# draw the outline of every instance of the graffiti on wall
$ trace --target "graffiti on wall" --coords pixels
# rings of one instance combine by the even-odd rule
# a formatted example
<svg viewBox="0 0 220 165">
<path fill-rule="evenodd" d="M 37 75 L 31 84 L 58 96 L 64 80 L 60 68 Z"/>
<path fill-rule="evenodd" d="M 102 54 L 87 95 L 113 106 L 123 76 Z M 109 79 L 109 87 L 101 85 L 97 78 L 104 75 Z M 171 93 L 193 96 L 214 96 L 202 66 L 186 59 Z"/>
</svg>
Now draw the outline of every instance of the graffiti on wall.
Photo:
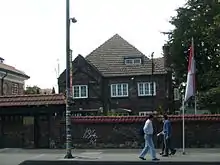
<svg viewBox="0 0 220 165">
<path fill-rule="evenodd" d="M 83 139 L 84 139 L 88 140 L 88 144 L 93 145 L 95 146 L 97 141 L 98 135 L 97 137 L 96 130 L 94 129 L 86 128 L 86 129 L 83 135 Z"/>
</svg>

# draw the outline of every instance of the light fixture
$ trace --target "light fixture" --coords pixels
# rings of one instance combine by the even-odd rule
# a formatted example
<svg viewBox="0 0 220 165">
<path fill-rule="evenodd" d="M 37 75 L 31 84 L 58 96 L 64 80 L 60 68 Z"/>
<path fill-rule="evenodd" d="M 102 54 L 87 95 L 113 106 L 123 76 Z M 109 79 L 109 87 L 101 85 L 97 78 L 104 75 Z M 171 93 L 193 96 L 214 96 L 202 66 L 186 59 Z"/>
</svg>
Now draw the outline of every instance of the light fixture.
<svg viewBox="0 0 220 165">
<path fill-rule="evenodd" d="M 71 18 L 70 19 L 72 23 L 76 23 L 77 21 L 75 18 L 75 17 Z"/>
</svg>

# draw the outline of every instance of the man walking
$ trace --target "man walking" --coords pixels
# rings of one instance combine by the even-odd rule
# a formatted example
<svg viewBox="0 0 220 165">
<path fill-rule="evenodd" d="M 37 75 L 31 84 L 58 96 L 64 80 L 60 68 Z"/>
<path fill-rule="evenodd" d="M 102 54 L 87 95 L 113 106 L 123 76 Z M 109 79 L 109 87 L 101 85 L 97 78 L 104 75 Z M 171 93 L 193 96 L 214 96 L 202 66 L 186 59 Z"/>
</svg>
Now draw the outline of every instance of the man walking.
<svg viewBox="0 0 220 165">
<path fill-rule="evenodd" d="M 170 156 L 169 155 L 169 150 L 171 151 L 171 155 L 174 155 L 176 152 L 176 150 L 172 148 L 171 147 L 171 132 L 172 134 L 171 122 L 169 120 L 167 115 L 165 115 L 163 116 L 164 120 L 163 129 L 162 134 L 164 135 L 164 139 L 165 153 L 161 156 L 166 157 Z"/>
<path fill-rule="evenodd" d="M 159 160 L 160 159 L 156 158 L 156 153 L 152 137 L 153 137 L 153 124 L 152 126 L 153 115 L 149 115 L 148 120 L 147 119 L 143 128 L 144 133 L 145 145 L 145 146 L 142 151 L 139 157 L 140 159 L 145 160 L 147 159 L 145 158 L 147 153 L 148 153 L 149 150 L 153 161 Z"/>
</svg>

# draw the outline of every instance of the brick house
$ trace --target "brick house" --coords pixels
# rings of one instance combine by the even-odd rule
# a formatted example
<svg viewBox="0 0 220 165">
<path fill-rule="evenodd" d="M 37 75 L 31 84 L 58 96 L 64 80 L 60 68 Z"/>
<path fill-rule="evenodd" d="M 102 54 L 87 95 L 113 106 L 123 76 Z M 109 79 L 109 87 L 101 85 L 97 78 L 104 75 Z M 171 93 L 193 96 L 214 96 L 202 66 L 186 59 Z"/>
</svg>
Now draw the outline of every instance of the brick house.
<svg viewBox="0 0 220 165">
<path fill-rule="evenodd" d="M 106 113 L 110 110 L 127 110 L 136 115 L 144 115 L 150 111 L 161 109 L 167 110 L 171 104 L 172 100 L 172 87 L 170 87 L 169 82 L 171 77 L 166 67 L 168 60 L 166 60 L 168 54 L 164 55 L 164 57 L 158 58 L 150 59 L 120 36 L 116 34 L 84 58 L 83 56 L 79 55 L 72 61 L 73 67 L 73 96 L 74 104 L 71 109 L 74 112 L 82 114 L 86 112 L 95 112 L 97 113 L 102 112 Z M 61 93 L 65 93 L 65 69 L 58 79 L 59 91 Z M 153 66 L 153 75 L 152 72 L 152 64 Z"/>
<path fill-rule="evenodd" d="M 4 59 L 0 57 L 0 96 L 7 95 L 20 95 L 24 93 L 24 88 L 25 80 L 29 79 L 30 77 L 23 72 L 19 70 L 12 66 L 10 66 L 4 63 Z"/>
</svg>

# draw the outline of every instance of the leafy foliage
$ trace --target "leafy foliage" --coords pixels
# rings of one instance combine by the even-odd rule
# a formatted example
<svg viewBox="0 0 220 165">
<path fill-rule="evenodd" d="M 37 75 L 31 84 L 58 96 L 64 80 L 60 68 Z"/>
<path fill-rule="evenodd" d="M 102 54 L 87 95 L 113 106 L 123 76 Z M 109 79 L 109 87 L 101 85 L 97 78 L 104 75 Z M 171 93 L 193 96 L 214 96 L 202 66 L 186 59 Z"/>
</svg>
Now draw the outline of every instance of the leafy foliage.
<svg viewBox="0 0 220 165">
<path fill-rule="evenodd" d="M 199 103 L 200 107 L 204 108 L 208 108 L 211 112 L 212 113 L 220 113 L 220 99 L 219 101 L 220 95 L 220 87 L 216 87 L 211 89 L 206 92 L 201 92 L 199 95 Z"/>
<path fill-rule="evenodd" d="M 27 88 L 26 86 L 25 94 L 40 94 L 40 90 L 42 90 L 37 86 L 31 86 L 33 87 L 29 86 Z"/>
<path fill-rule="evenodd" d="M 55 88 L 53 86 L 52 90 L 52 94 L 53 94 L 57 93 L 55 92 Z"/>
<path fill-rule="evenodd" d="M 217 0 L 188 0 L 184 6 L 177 9 L 177 16 L 173 17 L 170 22 L 174 27 L 174 30 L 169 33 L 169 38 L 168 43 L 170 46 L 170 52 L 173 63 L 171 67 L 172 67 L 174 74 L 175 80 L 175 84 L 179 85 L 183 82 L 186 82 L 187 68 L 188 63 L 189 49 L 191 42 L 191 38 L 194 37 L 194 49 L 196 64 L 196 85 L 197 89 L 200 93 L 199 98 L 199 102 L 202 106 L 213 110 L 216 109 L 217 110 L 220 104 L 220 100 L 218 101 L 220 94 L 220 28 L 220 3 L 217 2 Z"/>
<path fill-rule="evenodd" d="M 220 3 L 218 3 L 214 0 L 188 0 L 185 6 L 177 9 L 177 16 L 172 18 L 170 22 L 176 28 L 170 33 L 168 42 L 170 45 L 171 49 L 170 49 L 172 57 L 173 63 L 172 67 L 174 71 L 175 75 L 176 83 L 179 84 L 182 82 L 186 81 L 186 77 L 188 60 L 189 51 L 188 50 L 190 46 L 192 37 L 194 38 L 194 42 L 195 56 L 197 72 L 197 88 L 200 90 L 207 90 L 220 84 L 219 78 L 220 74 L 219 68 L 220 62 Z"/>
</svg>

